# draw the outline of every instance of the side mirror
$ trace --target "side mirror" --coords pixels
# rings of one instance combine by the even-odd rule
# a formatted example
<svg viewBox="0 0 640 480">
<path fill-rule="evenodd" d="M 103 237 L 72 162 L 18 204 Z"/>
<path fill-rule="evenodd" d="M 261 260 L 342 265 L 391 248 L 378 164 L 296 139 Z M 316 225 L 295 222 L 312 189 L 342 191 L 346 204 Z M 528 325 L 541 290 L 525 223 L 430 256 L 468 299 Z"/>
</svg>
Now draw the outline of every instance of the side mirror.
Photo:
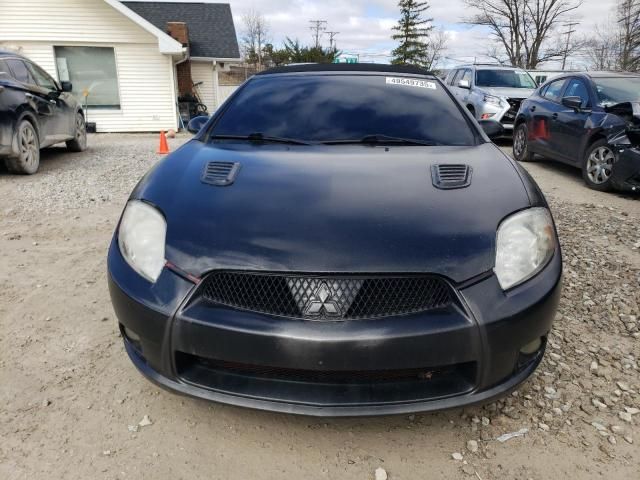
<svg viewBox="0 0 640 480">
<path fill-rule="evenodd" d="M 197 134 L 208 121 L 210 117 L 206 116 L 197 116 L 190 120 L 187 126 L 187 129 L 190 133 Z"/>
<path fill-rule="evenodd" d="M 491 139 L 495 139 L 500 137 L 504 135 L 504 129 L 502 125 L 498 122 L 494 120 L 487 119 L 485 120 L 479 120 L 478 122 L 487 136 Z"/>
<path fill-rule="evenodd" d="M 461 88 L 466 89 L 470 89 L 470 82 L 467 80 L 460 80 L 458 83 L 458 87 Z"/>
<path fill-rule="evenodd" d="M 576 96 L 566 96 L 568 97 L 563 97 L 561 101 L 562 105 L 575 110 L 576 111 L 578 111 L 582 109 L 582 100 L 580 97 Z"/>
<path fill-rule="evenodd" d="M 68 81 L 62 81 L 60 84 L 62 93 L 63 92 L 72 92 L 72 83 Z"/>
</svg>

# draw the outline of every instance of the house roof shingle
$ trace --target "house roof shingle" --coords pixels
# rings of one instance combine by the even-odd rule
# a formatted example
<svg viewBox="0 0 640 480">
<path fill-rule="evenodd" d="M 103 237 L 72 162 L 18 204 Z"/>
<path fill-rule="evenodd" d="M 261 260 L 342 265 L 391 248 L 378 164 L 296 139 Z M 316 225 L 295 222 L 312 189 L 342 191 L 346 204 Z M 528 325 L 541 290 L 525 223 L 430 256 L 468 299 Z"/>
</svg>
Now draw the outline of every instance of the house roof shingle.
<svg viewBox="0 0 640 480">
<path fill-rule="evenodd" d="M 167 32 L 167 22 L 185 22 L 189 31 L 190 55 L 194 57 L 225 58 L 239 58 L 240 55 L 230 4 L 193 2 L 184 3 L 180 2 L 125 1 L 122 4 L 151 23 L 162 31 Z"/>
</svg>

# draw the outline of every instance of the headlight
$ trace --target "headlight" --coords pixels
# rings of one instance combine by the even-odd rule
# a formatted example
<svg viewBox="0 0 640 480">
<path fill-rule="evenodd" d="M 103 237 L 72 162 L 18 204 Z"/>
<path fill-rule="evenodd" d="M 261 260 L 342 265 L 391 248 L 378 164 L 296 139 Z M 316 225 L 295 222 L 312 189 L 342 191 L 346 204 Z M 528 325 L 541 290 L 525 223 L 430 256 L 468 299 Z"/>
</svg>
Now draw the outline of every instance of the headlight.
<svg viewBox="0 0 640 480">
<path fill-rule="evenodd" d="M 556 249 L 556 238 L 551 216 L 547 208 L 531 208 L 512 215 L 502 222 L 497 230 L 496 249 L 496 259 L 494 271 L 503 290 L 506 290 L 530 278 L 543 268 Z"/>
<path fill-rule="evenodd" d="M 132 200 L 126 206 L 120 225 L 118 235 L 118 242 L 120 250 L 127 263 L 142 276 L 153 283 L 157 280 L 166 262 L 165 255 L 166 222 L 163 216 L 157 209 L 142 201 Z"/>
<path fill-rule="evenodd" d="M 502 102 L 501 98 L 496 96 L 485 94 L 483 99 L 484 101 L 485 102 L 499 107 L 502 106 Z"/>
</svg>

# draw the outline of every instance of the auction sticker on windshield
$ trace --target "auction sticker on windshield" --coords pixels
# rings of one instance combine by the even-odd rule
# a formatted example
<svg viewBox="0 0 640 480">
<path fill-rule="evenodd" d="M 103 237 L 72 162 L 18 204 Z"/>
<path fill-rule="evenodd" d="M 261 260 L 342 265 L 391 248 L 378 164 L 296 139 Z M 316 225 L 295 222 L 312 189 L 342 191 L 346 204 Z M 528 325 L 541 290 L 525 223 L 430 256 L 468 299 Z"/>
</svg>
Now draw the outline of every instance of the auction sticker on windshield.
<svg viewBox="0 0 640 480">
<path fill-rule="evenodd" d="M 436 83 L 428 81 L 409 78 L 393 77 L 386 77 L 386 84 L 400 85 L 407 86 L 423 88 L 432 89 L 436 89 Z"/>
</svg>

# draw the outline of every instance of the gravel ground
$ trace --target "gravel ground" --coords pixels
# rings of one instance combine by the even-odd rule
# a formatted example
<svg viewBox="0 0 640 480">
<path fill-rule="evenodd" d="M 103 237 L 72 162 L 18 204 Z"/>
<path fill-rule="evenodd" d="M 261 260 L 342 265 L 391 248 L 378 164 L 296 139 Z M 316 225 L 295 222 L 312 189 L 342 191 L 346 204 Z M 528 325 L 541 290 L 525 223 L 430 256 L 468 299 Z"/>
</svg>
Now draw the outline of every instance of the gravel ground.
<svg viewBox="0 0 640 480">
<path fill-rule="evenodd" d="M 16 177 L 0 171 L 0 440 L 0 479 L 94 478 L 99 479 L 152 478 L 371 479 L 375 477 L 394 479 L 441 478 L 506 479 L 589 478 L 636 479 L 640 470 L 640 377 L 638 368 L 640 327 L 640 197 L 592 192 L 582 185 L 578 171 L 543 161 L 525 165 L 546 193 L 558 225 L 565 263 L 564 292 L 545 358 L 536 373 L 512 395 L 489 405 L 434 414 L 356 419 L 318 419 L 252 411 L 185 398 L 159 390 L 141 377 L 131 366 L 122 347 L 106 286 L 105 258 L 108 243 L 124 201 L 141 175 L 157 161 L 155 135 L 91 136 L 89 152 L 69 155 L 62 149 L 49 149 L 43 156 L 42 170 L 33 177 Z M 497 438 L 513 431 L 523 434 L 501 443 Z M 188 138 L 169 141 L 172 149 Z"/>
</svg>

